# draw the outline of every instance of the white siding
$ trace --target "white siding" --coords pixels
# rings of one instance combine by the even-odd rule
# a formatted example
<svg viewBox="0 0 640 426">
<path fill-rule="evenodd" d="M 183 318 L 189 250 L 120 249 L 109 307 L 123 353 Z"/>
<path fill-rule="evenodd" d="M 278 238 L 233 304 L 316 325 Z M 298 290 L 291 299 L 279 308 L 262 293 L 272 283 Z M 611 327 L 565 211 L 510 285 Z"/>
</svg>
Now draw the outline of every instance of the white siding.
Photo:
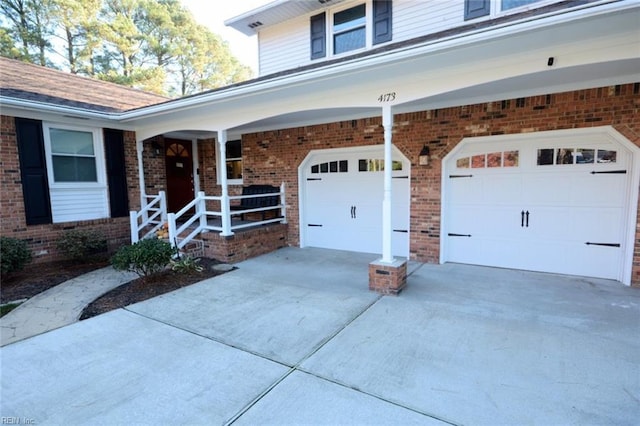
<svg viewBox="0 0 640 426">
<path fill-rule="evenodd" d="M 442 31 L 460 26 L 464 24 L 464 2 L 448 0 L 447 1 L 437 0 L 394 0 L 393 5 L 393 42 L 403 41 L 417 37 Z"/>
<path fill-rule="evenodd" d="M 53 222 L 56 223 L 105 218 L 109 217 L 109 211 L 106 188 L 76 189 L 52 188 L 50 192 Z"/>
<path fill-rule="evenodd" d="M 499 1 L 492 2 L 492 10 L 490 15 L 468 21 L 464 21 L 464 0 L 393 0 L 393 38 L 390 43 L 405 41 L 414 38 L 455 28 L 471 23 L 492 19 L 499 15 L 507 13 L 518 13 L 524 10 L 543 6 L 560 0 L 552 0 L 540 1 L 525 7 L 505 12 L 498 11 Z M 307 14 L 272 27 L 268 27 L 259 32 L 260 75 L 266 75 L 310 64 L 310 39 L 309 18 L 314 14 Z M 326 59 L 313 60 L 314 63 L 333 58 L 329 54 Z M 340 3 L 340 9 L 349 3 Z M 369 12 L 371 9 L 369 0 L 367 0 Z M 355 0 L 353 4 L 361 3 Z"/>
<path fill-rule="evenodd" d="M 259 65 L 260 75 L 266 75 L 285 70 L 295 68 L 310 64 L 310 34 L 309 23 L 310 15 L 306 15 L 286 22 L 278 26 L 268 28 L 260 32 L 259 37 Z"/>
</svg>

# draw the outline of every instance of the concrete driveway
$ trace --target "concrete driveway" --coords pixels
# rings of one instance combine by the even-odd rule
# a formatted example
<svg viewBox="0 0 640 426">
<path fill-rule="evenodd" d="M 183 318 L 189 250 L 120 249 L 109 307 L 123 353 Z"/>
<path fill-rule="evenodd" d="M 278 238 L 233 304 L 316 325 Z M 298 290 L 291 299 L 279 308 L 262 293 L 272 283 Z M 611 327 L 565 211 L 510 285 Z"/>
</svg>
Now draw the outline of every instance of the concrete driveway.
<svg viewBox="0 0 640 426">
<path fill-rule="evenodd" d="M 0 417 L 26 424 L 230 424 L 488 424 L 637 424 L 640 414 L 640 292 L 615 282 L 460 265 L 427 265 L 410 263 L 408 287 L 399 297 L 375 295 L 367 290 L 368 264 L 376 256 L 324 250 L 287 248 L 240 264 L 237 270 L 160 297 L 0 348 L 2 387 Z"/>
</svg>

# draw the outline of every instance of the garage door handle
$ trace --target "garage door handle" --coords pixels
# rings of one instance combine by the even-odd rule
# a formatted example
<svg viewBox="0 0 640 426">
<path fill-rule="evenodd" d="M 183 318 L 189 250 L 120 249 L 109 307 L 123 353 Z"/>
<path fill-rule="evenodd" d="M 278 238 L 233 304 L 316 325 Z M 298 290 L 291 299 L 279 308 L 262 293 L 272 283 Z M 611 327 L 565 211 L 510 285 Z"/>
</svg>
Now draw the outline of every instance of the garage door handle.
<svg viewBox="0 0 640 426">
<path fill-rule="evenodd" d="M 524 227 L 524 221 L 525 213 L 523 209 L 521 212 L 521 227 Z"/>
<path fill-rule="evenodd" d="M 356 206 L 351 206 L 351 218 L 354 219 L 356 218 Z"/>
<path fill-rule="evenodd" d="M 526 211 L 526 227 L 529 227 L 529 215 L 530 215 L 529 211 Z"/>
</svg>

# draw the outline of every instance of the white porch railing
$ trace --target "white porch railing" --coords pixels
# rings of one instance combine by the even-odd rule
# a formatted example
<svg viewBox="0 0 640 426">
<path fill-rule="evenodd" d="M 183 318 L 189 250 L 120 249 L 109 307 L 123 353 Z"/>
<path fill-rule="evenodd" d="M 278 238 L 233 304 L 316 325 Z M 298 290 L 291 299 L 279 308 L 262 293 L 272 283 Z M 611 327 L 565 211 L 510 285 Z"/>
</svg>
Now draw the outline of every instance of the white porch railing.
<svg viewBox="0 0 640 426">
<path fill-rule="evenodd" d="M 147 231 L 142 237 L 142 239 L 152 236 L 158 231 L 167 220 L 167 213 L 166 196 L 164 191 L 160 191 L 157 195 L 145 195 L 142 197 L 145 204 L 139 212 L 130 211 L 130 217 L 131 239 L 132 244 L 140 240 L 140 233 L 146 229 Z"/>
<path fill-rule="evenodd" d="M 272 223 L 287 223 L 286 213 L 285 186 L 283 182 L 280 187 L 280 192 L 251 195 L 221 197 L 223 196 L 208 196 L 203 192 L 198 192 L 196 198 L 186 205 L 179 212 L 166 214 L 166 203 L 162 192 L 162 202 L 166 219 L 146 233 L 144 238 L 155 235 L 156 231 L 161 227 L 163 223 L 167 223 L 169 238 L 169 242 L 175 247 L 182 249 L 199 234 L 204 232 L 215 231 L 219 232 L 223 235 L 232 235 L 235 230 Z M 280 196 L 279 204 L 271 206 L 230 211 L 229 206 L 230 200 L 239 200 L 249 198 Z M 276 218 L 235 224 L 231 221 L 232 216 L 239 216 L 243 214 L 263 211 L 275 211 L 281 213 Z M 134 241 L 134 234 L 138 235 L 143 226 L 138 227 L 138 218 L 143 216 L 143 211 L 150 211 L 149 205 L 139 212 L 131 212 L 132 236 L 132 244 Z M 207 209 L 207 202 L 219 202 L 220 211 Z M 220 221 L 209 221 L 210 218 L 219 218 Z M 157 217 L 154 213 L 149 219 Z M 225 219 L 223 212 L 228 212 Z"/>
</svg>

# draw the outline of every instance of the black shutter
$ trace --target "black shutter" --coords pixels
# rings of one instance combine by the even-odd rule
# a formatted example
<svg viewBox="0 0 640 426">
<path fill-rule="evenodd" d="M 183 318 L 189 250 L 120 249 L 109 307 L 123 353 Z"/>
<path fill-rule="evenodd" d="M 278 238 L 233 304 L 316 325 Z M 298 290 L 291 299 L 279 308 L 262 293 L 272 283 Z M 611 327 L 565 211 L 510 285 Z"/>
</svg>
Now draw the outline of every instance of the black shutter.
<svg viewBox="0 0 640 426">
<path fill-rule="evenodd" d="M 121 217 L 128 216 L 129 212 L 125 161 L 124 138 L 123 130 L 104 129 L 104 137 L 108 185 L 111 217 Z"/>
<path fill-rule="evenodd" d="M 24 202 L 26 221 L 27 225 L 47 224 L 52 222 L 50 196 L 48 182 L 42 124 L 42 121 L 20 118 L 16 118 L 15 122 Z"/>
<path fill-rule="evenodd" d="M 392 0 L 373 0 L 373 45 L 392 40 Z"/>
<path fill-rule="evenodd" d="M 310 18 L 310 38 L 311 42 L 310 46 L 311 50 L 311 59 L 321 58 L 326 56 L 326 13 L 321 13 Z"/>
<path fill-rule="evenodd" d="M 465 0 L 465 10 L 464 19 L 467 20 L 477 18 L 483 16 L 489 15 L 490 11 L 490 0 Z"/>
</svg>

